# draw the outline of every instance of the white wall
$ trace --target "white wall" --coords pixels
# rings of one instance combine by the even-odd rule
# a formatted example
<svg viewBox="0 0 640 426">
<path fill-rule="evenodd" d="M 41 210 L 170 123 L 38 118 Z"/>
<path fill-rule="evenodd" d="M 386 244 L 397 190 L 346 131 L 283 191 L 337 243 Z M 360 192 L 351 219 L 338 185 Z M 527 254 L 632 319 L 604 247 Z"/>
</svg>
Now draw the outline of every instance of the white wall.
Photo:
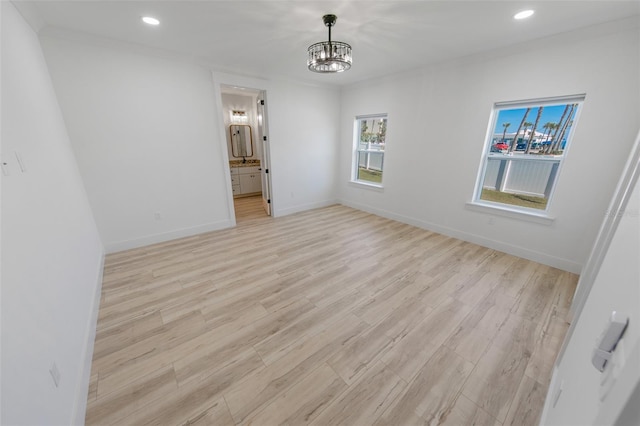
<svg viewBox="0 0 640 426">
<path fill-rule="evenodd" d="M 579 272 L 587 256 L 617 179 L 640 123 L 638 23 L 634 20 L 627 20 L 554 37 L 464 60 L 355 85 L 342 92 L 339 197 L 347 204 L 574 272 Z M 550 226 L 471 210 L 464 205 L 471 201 L 492 105 L 499 101 L 520 100 L 586 93 L 586 100 L 568 156 L 560 174 L 550 212 L 556 219 Z M 384 191 L 373 191 L 350 184 L 353 119 L 357 114 L 389 113 L 384 176 Z"/>
<path fill-rule="evenodd" d="M 164 57 L 153 51 L 75 34 L 53 32 L 40 38 L 100 233 L 108 252 L 139 246 L 234 225 L 225 132 L 219 86 L 215 91 L 211 72 L 204 67 L 185 59 Z M 267 82 L 266 87 L 243 85 L 255 89 L 267 89 L 271 143 L 271 171 L 275 215 L 282 215 L 334 202 L 339 90 L 285 82 Z M 160 213 L 162 220 L 155 220 L 155 213 Z"/>
<path fill-rule="evenodd" d="M 634 387 L 640 382 L 640 211 L 640 186 L 637 182 L 625 211 L 611 213 L 620 215 L 620 221 L 604 260 L 560 362 L 554 374 L 547 400 L 547 409 L 541 423 L 547 425 L 568 425 L 613 424 Z M 621 372 L 610 396 L 602 403 L 599 398 L 599 391 L 601 374 L 591 364 L 591 354 L 596 341 L 614 310 L 628 314 L 631 318 L 621 346 L 616 349 L 617 354 L 622 350 L 626 353 L 626 363 L 619 365 Z M 562 390 L 554 408 L 554 399 L 562 384 Z"/>
<path fill-rule="evenodd" d="M 268 120 L 271 155 L 271 172 L 275 215 L 279 216 L 317 207 L 329 205 L 336 202 L 336 180 L 338 160 L 338 132 L 340 119 L 339 100 L 339 91 L 335 89 L 282 82 L 273 82 L 272 89 L 267 91 Z"/>
<path fill-rule="evenodd" d="M 9 2 L 1 2 L 2 102 L 2 159 L 8 163 L 9 176 L 2 176 L 1 299 L 1 423 L 8 425 L 64 425 L 83 422 L 89 378 L 102 269 L 103 250 L 79 173 L 37 36 Z M 62 376 L 58 389 L 54 386 L 49 370 L 55 361 Z M 14 152 L 20 153 L 26 171 L 22 173 Z"/>
<path fill-rule="evenodd" d="M 140 54 L 116 45 L 67 38 L 41 37 L 43 48 L 98 227 L 108 252 L 120 250 L 230 226 L 231 222 L 226 200 L 228 190 L 225 181 L 226 152 L 222 150 L 218 134 L 219 113 L 216 108 L 211 74 L 207 69 L 192 63 L 157 56 Z"/>
</svg>

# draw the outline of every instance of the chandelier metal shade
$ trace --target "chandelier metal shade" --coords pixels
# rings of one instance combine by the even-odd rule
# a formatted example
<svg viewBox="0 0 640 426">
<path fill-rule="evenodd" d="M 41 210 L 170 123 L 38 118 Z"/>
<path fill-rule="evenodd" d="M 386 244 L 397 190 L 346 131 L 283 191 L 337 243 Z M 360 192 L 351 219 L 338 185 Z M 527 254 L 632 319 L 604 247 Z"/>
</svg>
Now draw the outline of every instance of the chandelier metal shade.
<svg viewBox="0 0 640 426">
<path fill-rule="evenodd" d="M 350 45 L 343 42 L 331 40 L 331 27 L 335 25 L 337 17 L 331 14 L 323 16 L 323 22 L 328 28 L 328 41 L 319 42 L 311 45 L 308 49 L 308 59 L 307 64 L 309 70 L 320 73 L 334 73 L 346 71 L 351 68 L 352 60 L 352 50 Z"/>
</svg>

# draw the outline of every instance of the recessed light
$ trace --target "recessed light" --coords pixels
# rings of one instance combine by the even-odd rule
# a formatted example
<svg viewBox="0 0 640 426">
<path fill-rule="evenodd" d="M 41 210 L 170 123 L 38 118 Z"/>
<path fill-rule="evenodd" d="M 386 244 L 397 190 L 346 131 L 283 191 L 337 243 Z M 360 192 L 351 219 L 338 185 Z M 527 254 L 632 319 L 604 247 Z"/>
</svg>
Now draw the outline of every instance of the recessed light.
<svg viewBox="0 0 640 426">
<path fill-rule="evenodd" d="M 146 24 L 153 25 L 155 26 L 160 24 L 160 21 L 157 19 L 152 17 L 146 16 L 144 17 L 142 17 L 142 21 L 146 23 Z"/>
<path fill-rule="evenodd" d="M 523 10 L 525 11 L 518 12 L 518 13 L 514 15 L 514 19 L 518 20 L 525 19 L 530 17 L 535 13 L 534 10 Z"/>
</svg>

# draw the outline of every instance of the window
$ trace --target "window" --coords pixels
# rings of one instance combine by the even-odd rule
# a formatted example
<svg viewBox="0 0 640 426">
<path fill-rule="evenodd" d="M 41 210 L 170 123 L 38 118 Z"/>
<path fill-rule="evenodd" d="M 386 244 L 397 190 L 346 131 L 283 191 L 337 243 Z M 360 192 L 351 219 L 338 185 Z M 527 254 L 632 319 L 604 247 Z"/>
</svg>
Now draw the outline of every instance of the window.
<svg viewBox="0 0 640 426">
<path fill-rule="evenodd" d="M 387 118 L 386 114 L 381 114 L 372 116 L 362 116 L 356 117 L 355 130 L 355 144 L 353 174 L 353 181 L 382 187 L 382 183 L 387 123 Z"/>
<path fill-rule="evenodd" d="M 501 103 L 495 104 L 491 116 L 491 123 L 480 168 L 473 203 L 538 214 L 548 211 L 558 174 L 575 129 L 578 113 L 584 100 L 584 95 L 532 101 Z"/>
</svg>

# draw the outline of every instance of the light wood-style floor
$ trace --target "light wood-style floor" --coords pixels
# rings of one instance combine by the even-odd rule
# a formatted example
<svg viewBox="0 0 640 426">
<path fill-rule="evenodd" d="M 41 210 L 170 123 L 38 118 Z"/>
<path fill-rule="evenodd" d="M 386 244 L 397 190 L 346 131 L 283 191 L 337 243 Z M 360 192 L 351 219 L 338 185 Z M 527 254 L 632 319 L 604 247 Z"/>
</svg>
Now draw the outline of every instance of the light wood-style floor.
<svg viewBox="0 0 640 426">
<path fill-rule="evenodd" d="M 267 217 L 267 215 L 262 204 L 262 195 L 255 196 L 235 198 L 234 203 L 236 222 L 237 224 L 256 219 L 262 219 Z"/>
<path fill-rule="evenodd" d="M 578 276 L 496 251 L 341 206 L 333 206 L 279 218 L 254 219 L 228 229 L 107 256 L 86 417 L 87 424 L 152 425 L 200 424 L 205 425 L 405 425 L 428 424 L 467 425 L 537 425 L 556 355 L 568 326 L 566 317 Z"/>
</svg>

